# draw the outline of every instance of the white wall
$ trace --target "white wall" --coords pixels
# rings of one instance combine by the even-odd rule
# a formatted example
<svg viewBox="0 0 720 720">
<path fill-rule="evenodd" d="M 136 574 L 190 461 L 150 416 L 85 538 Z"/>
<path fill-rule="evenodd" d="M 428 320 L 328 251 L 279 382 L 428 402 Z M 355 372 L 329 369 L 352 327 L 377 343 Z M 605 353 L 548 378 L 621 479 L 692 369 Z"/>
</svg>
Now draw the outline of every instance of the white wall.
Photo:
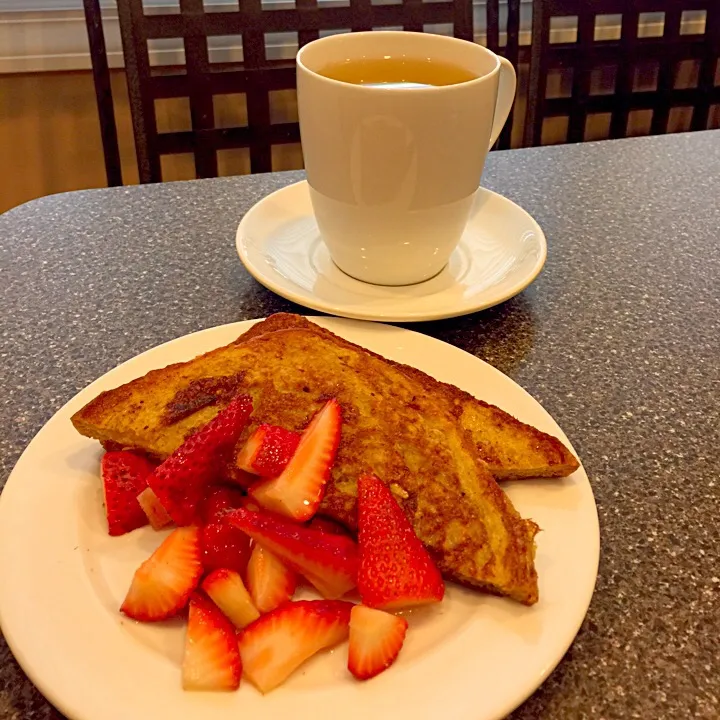
<svg viewBox="0 0 720 720">
<path fill-rule="evenodd" d="M 90 67 L 86 30 L 81 0 L 0 0 L 0 73 L 53 71 L 86 69 Z M 115 0 L 101 0 L 109 59 L 111 67 L 121 67 L 123 63 Z M 151 46 L 151 62 L 158 64 L 178 64 L 183 62 L 182 41 L 172 39 L 153 42 Z M 242 50 L 235 38 L 212 38 L 209 44 L 212 62 L 221 62 L 242 60 Z M 279 36 L 268 51 L 268 56 L 275 59 L 293 58 L 296 48 L 292 35 Z M 598 21 L 599 36 L 608 40 L 619 35 L 619 17 L 607 16 Z M 521 14 L 521 44 L 529 44 L 530 38 L 532 0 L 523 0 Z M 557 42 L 574 41 L 573 21 L 563 21 L 553 27 L 552 40 Z M 479 42 L 484 42 L 485 0 L 474 0 L 476 37 Z M 652 14 L 643 19 L 641 34 L 662 34 L 662 14 Z M 702 32 L 704 23 L 703 12 L 685 16 L 685 31 Z M 146 5 L 156 6 L 160 11 L 177 6 L 177 0 L 146 0 Z M 237 5 L 237 0 L 205 0 L 209 10 L 222 9 L 222 5 Z M 282 3 L 284 0 L 264 0 L 268 3 Z"/>
</svg>

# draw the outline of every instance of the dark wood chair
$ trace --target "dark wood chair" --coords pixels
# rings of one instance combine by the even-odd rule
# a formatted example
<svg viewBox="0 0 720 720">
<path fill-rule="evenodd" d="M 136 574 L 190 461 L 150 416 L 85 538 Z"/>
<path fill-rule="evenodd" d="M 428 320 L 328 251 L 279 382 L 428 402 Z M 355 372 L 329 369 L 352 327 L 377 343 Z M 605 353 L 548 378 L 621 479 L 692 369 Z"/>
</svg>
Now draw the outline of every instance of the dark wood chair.
<svg viewBox="0 0 720 720">
<path fill-rule="evenodd" d="M 649 127 L 650 134 L 666 133 L 673 109 L 691 109 L 692 117 L 686 129 L 701 130 L 707 127 L 712 106 L 720 102 L 718 59 L 720 55 L 720 2 L 715 0 L 534 0 L 529 100 L 524 135 L 524 145 L 540 145 L 543 140 L 543 126 L 547 118 L 567 117 L 566 141 L 575 143 L 585 139 L 588 119 L 601 115 L 608 120 L 607 137 L 626 137 L 633 112 L 643 111 L 652 115 Z M 563 96 L 547 97 L 549 73 L 559 68 L 573 75 Z M 603 30 L 607 16 L 615 16 L 612 24 L 620 26 L 619 37 L 607 37 Z M 683 87 L 678 81 L 686 63 L 691 64 L 690 78 Z M 609 78 L 606 87 L 598 89 L 593 81 L 604 72 Z M 635 82 L 643 74 L 651 76 L 645 84 Z M 639 28 L 649 28 L 655 32 L 640 32 Z M 569 33 L 575 38 L 562 37 Z"/>
<path fill-rule="evenodd" d="M 108 187 L 123 185 L 117 130 L 106 48 L 99 0 L 83 0 L 89 44 L 95 90 L 97 102 Z"/>
<path fill-rule="evenodd" d="M 130 98 L 140 182 L 162 181 L 161 156 L 177 153 L 193 153 L 197 178 L 218 175 L 217 151 L 236 148 L 249 148 L 251 172 L 272 171 L 272 147 L 300 141 L 298 122 L 272 123 L 270 93 L 295 88 L 295 60 L 268 60 L 267 35 L 296 31 L 299 46 L 319 37 L 324 31 L 400 28 L 418 31 L 443 24 L 456 37 L 471 40 L 473 36 L 471 0 L 404 0 L 399 4 L 374 4 L 369 0 L 351 0 L 344 6 L 334 3 L 318 4 L 317 0 L 299 0 L 290 8 L 287 3 L 265 5 L 259 0 L 240 0 L 239 8 L 220 12 L 205 12 L 202 0 L 179 0 L 179 13 L 145 14 L 141 0 L 117 0 Z M 159 132 L 155 104 L 160 98 L 189 98 L 191 130 L 179 132 Z M 245 94 L 248 124 L 241 127 L 216 127 L 213 98 L 224 94 Z M 151 67 L 148 49 L 148 41 L 182 37 L 186 65 L 171 69 Z M 243 56 L 241 63 L 210 63 L 207 39 L 216 36 L 241 36 Z"/>
<path fill-rule="evenodd" d="M 501 17 L 499 0 L 487 0 L 486 7 L 486 45 L 490 50 L 507 58 L 517 70 L 519 65 L 520 0 L 508 0 L 504 5 L 505 14 L 504 23 Z M 514 115 L 512 110 L 495 146 L 496 149 L 506 149 L 511 147 L 511 139 Z M 505 42 L 501 43 L 501 35 L 504 35 Z"/>
</svg>

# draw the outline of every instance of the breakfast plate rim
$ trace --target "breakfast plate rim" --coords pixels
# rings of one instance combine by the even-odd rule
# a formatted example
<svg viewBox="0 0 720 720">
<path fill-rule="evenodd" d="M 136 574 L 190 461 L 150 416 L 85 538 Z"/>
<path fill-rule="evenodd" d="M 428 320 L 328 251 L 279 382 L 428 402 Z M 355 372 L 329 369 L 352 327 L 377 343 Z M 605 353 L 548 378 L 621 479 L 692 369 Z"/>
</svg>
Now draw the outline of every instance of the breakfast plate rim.
<svg viewBox="0 0 720 720">
<path fill-rule="evenodd" d="M 9 477 L 0 500 L 0 624 L 8 644 L 24 671 L 50 702 L 72 720 L 119 720 L 127 715 L 109 708 L 101 714 L 97 713 L 98 692 L 102 695 L 103 687 L 88 691 L 82 678 L 68 686 L 60 678 L 68 679 L 67 668 L 57 668 L 57 673 L 51 673 L 38 661 L 40 653 L 46 650 L 66 659 L 67 665 L 91 669 L 90 659 L 77 657 L 78 647 L 88 647 L 96 632 L 101 637 L 124 632 L 121 625 L 110 627 L 97 623 L 95 614 L 88 613 L 88 622 L 96 624 L 89 628 L 79 627 L 85 616 L 80 612 L 94 602 L 84 585 L 78 589 L 85 607 L 79 609 L 76 617 L 62 619 L 75 625 L 80 635 L 77 646 L 67 646 L 68 631 L 59 623 L 43 616 L 35 626 L 26 622 L 25 601 L 40 602 L 37 598 L 22 597 L 22 588 L 17 590 L 18 568 L 38 557 L 37 553 L 61 554 L 54 544 L 41 544 L 32 534 L 34 524 L 21 514 L 34 503 L 42 502 L 35 493 L 42 489 L 43 478 L 34 474 L 47 460 L 43 454 L 51 439 L 76 411 L 101 391 L 137 376 L 135 368 L 149 369 L 155 356 L 162 356 L 165 362 L 177 362 L 231 341 L 261 319 L 256 319 L 210 328 L 186 335 L 156 346 L 118 365 L 84 388 L 53 415 L 26 448 Z M 596 507 L 587 475 L 582 467 L 571 476 L 572 485 L 582 492 L 585 519 L 582 587 L 577 588 L 577 598 L 552 648 L 536 663 L 537 672 L 495 700 L 487 712 L 467 714 L 467 702 L 453 717 L 471 720 L 497 720 L 513 710 L 539 687 L 561 659 L 577 633 L 589 606 L 595 583 L 599 558 L 599 529 Z M 554 433 L 572 449 L 562 430 L 536 400 L 510 378 L 483 361 L 454 346 L 416 332 L 390 326 L 336 318 L 310 317 L 312 321 L 358 344 L 369 344 L 375 352 L 397 347 L 396 359 L 402 360 L 406 347 L 423 348 L 414 364 L 422 370 L 430 363 L 423 351 L 440 353 L 451 366 L 477 368 L 478 375 L 492 379 L 514 398 L 519 398 L 542 420 L 543 430 Z M 227 717 L 211 695 L 180 692 L 168 695 L 188 708 L 186 718 Z M 124 658 L 131 664 L 141 653 L 129 640 L 121 640 L 123 657 L 116 660 L 119 666 Z M 368 684 L 350 693 L 355 703 L 361 700 L 372 701 Z M 113 667 L 113 663 L 101 655 L 92 659 L 100 667 Z M 108 682 L 111 690 L 118 691 L 117 681 L 100 674 L 100 684 Z M 176 690 L 162 686 L 168 677 L 162 676 L 158 695 L 164 696 Z M 352 711 L 344 714 L 348 720 L 364 717 L 365 706 L 356 714 Z M 140 720 L 154 716 L 149 702 L 147 714 L 134 715 Z M 47 599 L 47 612 L 53 613 L 52 598 Z M 24 537 L 17 536 L 24 526 L 28 528 Z M 206 709 L 198 695 L 208 698 Z M 521 482 L 512 490 L 522 492 Z M 82 452 L 93 452 L 88 444 Z M 537 607 L 543 613 L 542 598 Z M 320 717 L 316 711 L 307 717 Z M 523 404 L 514 399 L 512 405 Z"/>
</svg>

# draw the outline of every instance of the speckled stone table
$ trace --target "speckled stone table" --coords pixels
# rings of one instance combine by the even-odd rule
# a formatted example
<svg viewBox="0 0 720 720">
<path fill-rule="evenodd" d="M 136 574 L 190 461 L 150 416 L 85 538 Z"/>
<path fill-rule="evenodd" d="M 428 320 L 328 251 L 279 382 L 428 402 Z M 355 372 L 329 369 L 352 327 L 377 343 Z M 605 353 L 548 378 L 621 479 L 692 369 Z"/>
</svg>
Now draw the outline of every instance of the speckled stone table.
<svg viewBox="0 0 720 720">
<path fill-rule="evenodd" d="M 720 717 L 720 399 L 720 131 L 495 153 L 488 160 L 484 184 L 518 202 L 535 216 L 548 236 L 549 254 L 544 272 L 528 290 L 500 306 L 465 318 L 412 326 L 488 361 L 520 383 L 544 405 L 571 438 L 588 471 L 598 503 L 602 536 L 602 556 L 595 595 L 582 629 L 563 661 L 539 690 L 512 715 L 513 720 L 591 718 L 648 720 Z M 54 412 L 84 386 L 122 361 L 164 341 L 208 326 L 300 309 L 259 286 L 237 261 L 233 239 L 239 218 L 262 196 L 301 177 L 297 174 L 280 174 L 73 193 L 41 199 L 0 216 L 1 313 L 0 484 L 4 482 L 24 447 Z M 0 638 L 0 719 L 55 718 L 54 711 L 29 683 Z"/>
</svg>

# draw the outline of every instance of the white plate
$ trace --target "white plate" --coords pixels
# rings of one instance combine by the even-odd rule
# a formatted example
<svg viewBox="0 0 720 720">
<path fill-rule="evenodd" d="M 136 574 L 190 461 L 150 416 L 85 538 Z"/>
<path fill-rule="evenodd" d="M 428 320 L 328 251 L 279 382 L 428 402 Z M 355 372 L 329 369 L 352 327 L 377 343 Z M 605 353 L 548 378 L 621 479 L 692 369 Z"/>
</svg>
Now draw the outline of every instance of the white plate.
<svg viewBox="0 0 720 720">
<path fill-rule="evenodd" d="M 467 228 L 448 265 L 439 275 L 423 283 L 399 287 L 373 285 L 353 279 L 336 267 L 320 237 L 311 206 L 307 183 L 303 181 L 277 191 L 258 202 L 244 217 L 238 228 L 236 239 L 237 251 L 245 267 L 262 284 L 283 297 L 310 308 L 349 318 L 394 322 L 423 321 L 460 316 L 499 304 L 519 293 L 533 281 L 543 267 L 547 252 L 544 234 L 533 218 L 516 204 L 498 194 L 481 188 L 478 193 Z"/>
<path fill-rule="evenodd" d="M 255 322 L 250 321 L 197 332 L 147 351 L 96 380 L 55 414 L 29 445 L 12 472 L 0 500 L 0 620 L 5 637 L 22 667 L 50 702 L 72 720 L 151 720 L 171 718 L 194 720 L 289 718 L 296 720 L 360 720 L 387 718 L 489 720 L 503 717 L 538 687 L 566 652 L 581 623 L 593 592 L 599 556 L 599 531 L 595 504 L 587 477 L 582 468 L 565 480 L 525 481 L 505 485 L 518 510 L 544 528 L 537 540 L 537 565 L 540 581 L 540 602 L 531 608 L 450 585 L 444 603 L 411 615 L 407 642 L 394 668 L 366 683 L 354 682 L 345 669 L 347 646 L 312 659 L 281 688 L 263 697 L 244 679 L 238 693 L 190 693 L 180 690 L 180 669 L 184 632 L 180 622 L 141 626 L 117 612 L 135 569 L 162 539 L 148 527 L 115 539 L 106 534 L 99 477 L 100 444 L 76 434 L 69 417 L 99 393 L 172 362 L 183 361 L 233 340 Z M 567 442 L 559 427 L 534 399 L 499 371 L 458 349 L 432 338 L 393 327 L 318 317 L 316 323 L 389 358 L 416 366 L 443 381 L 451 381 Z"/>
</svg>

